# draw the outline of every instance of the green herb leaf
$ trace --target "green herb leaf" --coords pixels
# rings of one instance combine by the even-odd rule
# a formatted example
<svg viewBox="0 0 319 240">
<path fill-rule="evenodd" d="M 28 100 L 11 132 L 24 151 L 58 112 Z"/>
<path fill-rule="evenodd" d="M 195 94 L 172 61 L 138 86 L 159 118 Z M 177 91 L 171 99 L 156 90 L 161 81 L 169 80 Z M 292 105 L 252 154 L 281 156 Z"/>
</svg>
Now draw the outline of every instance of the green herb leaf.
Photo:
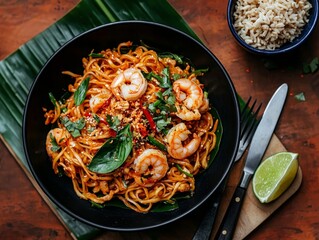
<svg viewBox="0 0 319 240">
<path fill-rule="evenodd" d="M 204 68 L 206 69 L 198 69 L 192 72 L 192 73 L 196 75 L 196 76 L 201 75 L 204 73 L 208 72 L 209 68 Z"/>
<path fill-rule="evenodd" d="M 70 119 L 66 116 L 60 119 L 62 123 L 66 128 L 71 135 L 75 138 L 80 136 L 81 135 L 80 131 L 85 127 L 85 120 L 84 118 L 80 118 L 80 119 L 74 122 L 70 121 Z"/>
<path fill-rule="evenodd" d="M 301 92 L 299 93 L 294 96 L 297 101 L 302 102 L 306 101 L 306 100 L 305 96 L 303 92 Z"/>
<path fill-rule="evenodd" d="M 180 64 L 184 64 L 183 58 L 184 57 L 170 52 L 161 52 L 163 53 L 158 53 L 158 56 L 161 58 L 170 58 L 176 60 L 177 63 Z"/>
<path fill-rule="evenodd" d="M 85 100 L 86 95 L 88 88 L 90 77 L 85 78 L 83 81 L 82 81 L 80 85 L 77 89 L 74 94 L 74 97 L 75 105 L 78 106 Z"/>
<path fill-rule="evenodd" d="M 155 138 L 150 135 L 148 135 L 148 139 L 150 143 L 158 148 L 163 151 L 167 151 L 166 146 L 160 142 L 155 139 Z"/>
<path fill-rule="evenodd" d="M 100 121 L 100 117 L 96 114 L 95 115 L 94 113 L 93 118 L 98 124 Z"/>
<path fill-rule="evenodd" d="M 148 80 L 152 80 L 152 78 L 155 78 L 158 82 L 160 87 L 163 88 L 170 88 L 172 86 L 171 84 L 169 70 L 168 68 L 164 68 L 162 72 L 162 75 L 158 75 L 153 72 L 151 72 L 147 73 L 143 72 L 143 76 Z"/>
<path fill-rule="evenodd" d="M 95 155 L 88 166 L 89 169 L 94 172 L 103 174 L 112 172 L 121 166 L 125 161 L 129 155 L 133 147 L 133 141 L 132 143 L 133 138 L 132 133 L 130 129 L 130 125 L 128 123 L 123 129 L 119 131 L 116 137 L 108 139 Z"/>
<path fill-rule="evenodd" d="M 116 130 L 114 131 L 118 131 L 118 126 L 120 125 L 120 121 L 118 117 L 116 116 L 107 115 L 107 118 L 106 119 L 111 129 Z"/>
<path fill-rule="evenodd" d="M 54 134 L 50 133 L 50 140 L 52 141 L 50 141 L 52 145 L 51 149 L 54 153 L 55 152 L 59 151 L 61 147 L 57 144 L 56 140 L 53 135 Z"/>
<path fill-rule="evenodd" d="M 182 173 L 189 177 L 193 177 L 193 175 L 183 170 L 179 164 L 176 164 L 177 169 Z"/>
<path fill-rule="evenodd" d="M 99 53 L 90 53 L 89 56 L 95 58 L 104 58 L 104 55 Z"/>
<path fill-rule="evenodd" d="M 316 58 L 313 58 L 309 64 L 307 63 L 303 63 L 303 72 L 304 74 L 313 73 L 317 71 L 319 67 L 319 61 L 318 57 L 314 57 Z"/>
<path fill-rule="evenodd" d="M 217 118 L 218 120 L 218 125 L 215 133 L 216 137 L 216 141 L 215 148 L 211 151 L 210 156 L 209 162 L 208 164 L 210 167 L 210 165 L 213 161 L 219 150 L 219 148 L 221 141 L 223 133 L 223 128 L 222 124 L 221 119 L 216 109 L 214 108 L 212 108 L 211 111 L 211 113 L 216 122 Z"/>
<path fill-rule="evenodd" d="M 311 73 L 315 73 L 313 72 L 317 71 L 319 64 L 319 60 L 316 56 L 310 63 L 310 65 L 309 63 Z"/>
<path fill-rule="evenodd" d="M 105 207 L 105 205 L 104 204 L 100 204 L 90 200 L 91 204 L 91 206 L 97 208 L 101 209 Z"/>
<path fill-rule="evenodd" d="M 49 96 L 50 100 L 56 109 L 57 105 L 57 101 L 53 94 L 50 92 L 49 91 Z"/>
<path fill-rule="evenodd" d="M 167 118 L 164 116 L 163 116 L 158 120 L 156 121 L 156 125 L 159 131 L 163 131 L 167 129 L 166 128 L 171 122 L 171 118 Z"/>
</svg>

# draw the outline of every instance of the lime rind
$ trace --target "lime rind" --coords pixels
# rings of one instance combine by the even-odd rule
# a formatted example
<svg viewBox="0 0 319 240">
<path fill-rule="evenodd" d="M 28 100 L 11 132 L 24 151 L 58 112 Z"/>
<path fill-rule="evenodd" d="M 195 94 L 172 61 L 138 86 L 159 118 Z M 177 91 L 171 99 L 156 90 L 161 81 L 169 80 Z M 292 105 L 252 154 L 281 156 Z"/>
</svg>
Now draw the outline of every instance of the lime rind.
<svg viewBox="0 0 319 240">
<path fill-rule="evenodd" d="M 276 199 L 290 186 L 294 179 L 297 173 L 299 164 L 298 163 L 298 154 L 289 152 L 280 152 L 269 157 L 264 161 L 261 164 L 257 169 L 255 174 L 253 178 L 253 192 L 260 202 L 264 203 L 268 203 Z"/>
</svg>

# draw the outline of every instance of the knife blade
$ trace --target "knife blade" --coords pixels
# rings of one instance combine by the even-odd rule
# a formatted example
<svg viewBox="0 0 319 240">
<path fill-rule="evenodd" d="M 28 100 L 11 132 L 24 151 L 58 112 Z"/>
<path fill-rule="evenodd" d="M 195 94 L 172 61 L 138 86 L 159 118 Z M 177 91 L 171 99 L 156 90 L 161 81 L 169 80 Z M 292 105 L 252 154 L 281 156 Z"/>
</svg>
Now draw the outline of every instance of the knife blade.
<svg viewBox="0 0 319 240">
<path fill-rule="evenodd" d="M 264 113 L 256 130 L 249 148 L 248 153 L 243 170 L 242 176 L 239 183 L 236 188 L 221 224 L 217 232 L 215 239 L 222 240 L 228 240 L 232 239 L 234 233 L 244 197 L 250 180 L 261 161 L 264 154 L 270 141 L 284 105 L 288 91 L 288 85 L 285 83 L 278 88 L 271 98 L 265 109 Z"/>
</svg>

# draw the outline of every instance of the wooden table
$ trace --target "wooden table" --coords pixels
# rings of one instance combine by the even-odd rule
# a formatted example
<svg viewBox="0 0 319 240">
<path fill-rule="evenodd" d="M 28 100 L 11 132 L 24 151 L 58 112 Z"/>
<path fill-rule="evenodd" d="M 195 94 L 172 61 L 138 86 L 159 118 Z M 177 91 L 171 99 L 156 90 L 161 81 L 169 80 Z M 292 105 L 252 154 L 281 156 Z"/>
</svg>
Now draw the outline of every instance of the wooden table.
<svg viewBox="0 0 319 240">
<path fill-rule="evenodd" d="M 319 239 L 319 166 L 318 162 L 319 150 L 319 129 L 318 125 L 319 115 L 319 77 L 318 73 L 302 75 L 302 63 L 311 61 L 314 57 L 319 56 L 319 28 L 318 26 L 308 42 L 297 52 L 286 58 L 276 59 L 277 69 L 270 69 L 265 66 L 265 59 L 249 54 L 237 45 L 228 29 L 226 19 L 226 11 L 227 1 L 187 0 L 171 0 L 169 1 L 184 18 L 198 35 L 223 64 L 230 75 L 239 94 L 246 100 L 250 95 L 264 102 L 268 101 L 273 91 L 283 82 L 287 82 L 290 88 L 288 99 L 280 121 L 275 133 L 287 149 L 300 154 L 300 163 L 303 173 L 303 182 L 298 192 L 259 227 L 249 235 L 247 239 Z M 0 239 L 71 239 L 70 235 L 46 204 L 25 175 L 10 153 L 1 142 L 0 147 Z M 64 15 L 77 4 L 78 0 L 65 0 L 63 1 L 0 1 L 0 59 L 4 58 L 21 45 L 45 29 Z M 294 97 L 296 93 L 304 92 L 306 98 L 306 102 L 298 102 Z M 190 240 L 196 227 L 186 230 Z"/>
</svg>

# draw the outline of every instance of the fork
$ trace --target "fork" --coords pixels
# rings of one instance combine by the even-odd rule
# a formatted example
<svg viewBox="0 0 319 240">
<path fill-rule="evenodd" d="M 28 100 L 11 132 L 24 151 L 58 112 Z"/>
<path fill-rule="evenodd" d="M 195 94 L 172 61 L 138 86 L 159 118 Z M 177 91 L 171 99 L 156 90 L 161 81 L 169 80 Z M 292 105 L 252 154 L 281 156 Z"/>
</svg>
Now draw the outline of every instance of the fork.
<svg viewBox="0 0 319 240">
<path fill-rule="evenodd" d="M 239 145 L 236 156 L 234 162 L 236 162 L 240 160 L 251 140 L 258 125 L 259 121 L 257 118 L 262 105 L 260 103 L 255 111 L 254 109 L 257 103 L 257 100 L 254 101 L 250 107 L 251 100 L 252 102 L 252 97 L 249 97 L 246 103 L 241 111 L 240 126 L 241 130 L 240 131 L 240 140 Z M 217 211 L 219 207 L 223 192 L 226 187 L 227 183 L 227 178 L 225 178 L 218 189 L 215 196 L 216 196 L 206 210 L 206 213 L 199 225 L 197 230 L 193 237 L 193 240 L 204 240 L 209 239 L 211 234 L 212 230 L 216 217 Z"/>
</svg>

